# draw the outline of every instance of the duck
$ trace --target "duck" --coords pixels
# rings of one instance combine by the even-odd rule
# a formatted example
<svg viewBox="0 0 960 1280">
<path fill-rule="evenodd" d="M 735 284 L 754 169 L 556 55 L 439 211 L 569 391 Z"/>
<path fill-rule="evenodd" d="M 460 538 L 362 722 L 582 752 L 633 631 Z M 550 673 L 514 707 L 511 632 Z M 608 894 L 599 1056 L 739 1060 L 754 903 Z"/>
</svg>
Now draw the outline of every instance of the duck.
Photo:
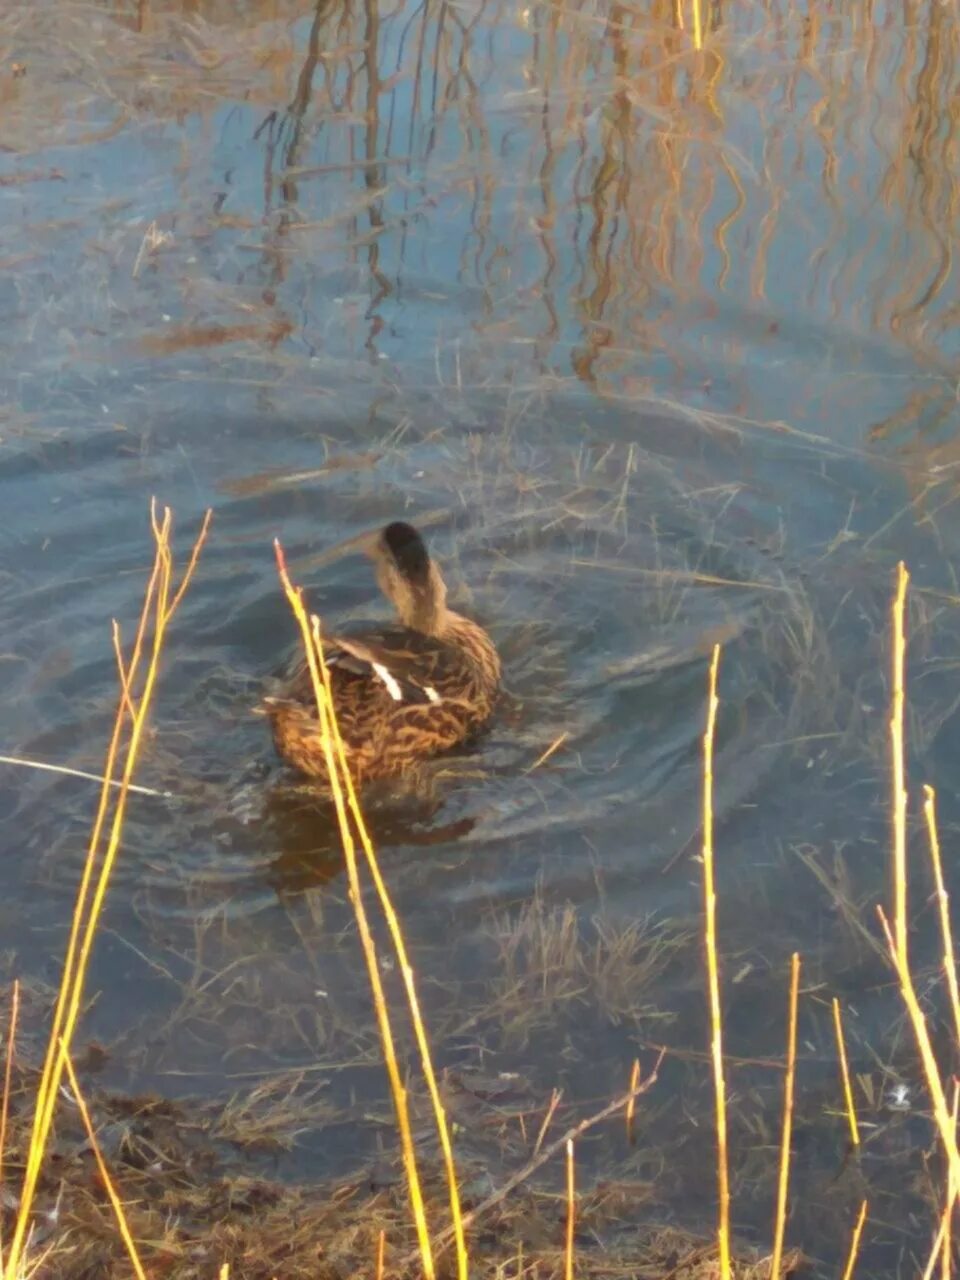
<svg viewBox="0 0 960 1280">
<path fill-rule="evenodd" d="M 396 612 L 394 622 L 364 626 L 324 639 L 324 660 L 329 672 L 332 699 L 352 779 L 358 786 L 375 779 L 398 777 L 415 769 L 420 762 L 467 741 L 491 719 L 501 681 L 501 662 L 493 639 L 479 623 L 447 607 L 447 586 L 419 531 L 409 523 L 395 520 L 368 541 L 365 549 L 374 561 L 377 584 Z M 270 722 L 274 744 L 280 757 L 301 774 L 329 783 L 319 720 L 307 661 L 302 659 L 282 692 L 264 698 L 262 708 Z"/>
</svg>

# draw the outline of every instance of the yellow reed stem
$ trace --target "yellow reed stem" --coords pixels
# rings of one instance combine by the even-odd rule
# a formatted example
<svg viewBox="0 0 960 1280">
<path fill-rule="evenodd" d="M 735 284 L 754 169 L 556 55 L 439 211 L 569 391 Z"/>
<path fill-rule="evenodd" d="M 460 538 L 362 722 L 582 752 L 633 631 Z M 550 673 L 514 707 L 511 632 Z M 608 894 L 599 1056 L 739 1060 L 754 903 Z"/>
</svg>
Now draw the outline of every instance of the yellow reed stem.
<svg viewBox="0 0 960 1280">
<path fill-rule="evenodd" d="M 311 636 L 316 651 L 320 658 L 319 668 L 323 678 L 337 758 L 350 812 L 390 933 L 406 995 L 443 1154 L 457 1259 L 458 1280 L 468 1280 L 469 1263 L 457 1177 L 451 1138 L 427 1035 L 420 1010 L 413 967 L 410 963 L 405 939 L 371 841 L 348 764 L 333 707 L 329 670 L 323 661 L 319 618 L 314 615 L 311 620 Z"/>
<path fill-rule="evenodd" d="M 51 1116 L 56 1088 L 51 1089 L 51 1081 L 56 1061 L 54 1047 L 62 1038 L 63 1021 L 68 1003 L 72 977 L 75 969 L 81 929 L 98 850 L 106 821 L 116 760 L 119 752 L 128 685 L 136 673 L 141 655 L 143 639 L 160 572 L 160 556 L 156 553 L 151 575 L 146 588 L 136 639 L 126 677 L 122 683 L 121 705 L 118 709 L 104 765 L 104 779 L 78 890 L 64 964 L 64 970 L 57 996 L 48 1048 L 37 1092 L 34 1121 L 21 1204 L 31 1201 Z M 9 1257 L 5 1277 L 13 1277 Z M 22 1248 L 22 1240 L 18 1241 L 15 1233 L 16 1250 Z M 116 621 L 113 626 L 116 635 Z"/>
<path fill-rule="evenodd" d="M 701 5 L 701 0 L 693 0 L 693 35 L 694 47 L 698 50 L 702 49 L 703 35 Z"/>
<path fill-rule="evenodd" d="M 632 1145 L 634 1141 L 634 1125 L 636 1093 L 640 1078 L 640 1066 L 639 1059 L 635 1059 L 632 1066 L 629 1085 L 629 1096 L 626 1107 L 625 1119 L 627 1142 Z"/>
<path fill-rule="evenodd" d="M 121 630 L 117 620 L 113 618 L 111 626 L 113 645 L 121 688 L 121 699 L 125 709 L 129 715 L 131 722 L 135 717 L 135 710 L 130 693 L 130 678 L 125 665 L 122 650 Z"/>
<path fill-rule="evenodd" d="M 290 606 L 300 628 L 320 721 L 321 741 L 346 862 L 350 896 L 358 926 L 372 993 L 397 1120 L 410 1201 L 426 1280 L 434 1280 L 435 1267 L 418 1172 L 405 1090 L 397 1061 L 393 1036 L 374 943 L 362 897 L 354 839 L 344 795 L 344 784 L 349 778 L 349 771 L 342 773 L 339 759 L 343 754 L 328 685 L 328 675 L 319 644 L 319 628 L 312 627 L 303 603 L 302 592 L 291 584 L 279 540 L 274 542 L 280 578 Z"/>
<path fill-rule="evenodd" d="M 953 1208 L 959 1189 L 951 1169 L 948 1174 L 948 1187 L 939 1227 L 943 1237 L 941 1257 L 941 1280 L 950 1280 L 952 1269 L 952 1226 Z M 951 1109 L 951 1118 L 955 1132 L 960 1108 L 960 1082 L 954 1079 Z"/>
<path fill-rule="evenodd" d="M 5 1272 L 6 1280 L 14 1280 L 24 1244 L 41 1161 L 50 1127 L 63 1065 L 58 1049 L 60 1042 L 70 1043 L 70 1031 L 63 1028 L 71 1007 L 83 924 L 98 850 L 106 820 L 110 790 L 105 780 L 93 826 L 76 902 L 49 1043 L 35 1103 L 35 1111 L 20 1206 Z M 120 744 L 125 706 L 122 694 L 104 768 L 104 779 L 112 779 Z M 147 586 L 137 639 L 142 639 L 161 572 L 161 560 L 158 546 L 151 576 Z M 128 668 L 128 679 L 132 679 L 141 655 L 137 645 Z"/>
<path fill-rule="evenodd" d="M 70 1056 L 66 1054 L 64 1061 L 71 1088 L 89 1138 L 98 1169 L 116 1218 L 120 1234 L 128 1253 L 132 1267 L 138 1280 L 146 1280 L 146 1276 L 121 1202 L 104 1159 L 89 1112 L 79 1086 Z"/>
<path fill-rule="evenodd" d="M 944 1221 L 942 1214 L 938 1229 L 928 1256 L 928 1260 L 920 1280 L 932 1280 L 937 1264 L 938 1258 L 940 1258 L 944 1239 Z"/>
<path fill-rule="evenodd" d="M 376 1266 L 376 1270 L 375 1274 L 376 1280 L 383 1280 L 385 1260 L 385 1229 L 381 1228 L 378 1239 Z"/>
<path fill-rule="evenodd" d="M 122 687 L 104 771 L 104 780 L 76 901 L 62 979 L 36 1101 L 23 1187 L 10 1248 L 4 1267 L 4 1280 L 15 1280 L 22 1261 L 40 1169 L 70 1045 L 79 1014 L 85 978 L 100 913 L 118 849 L 128 795 L 159 670 L 159 663 L 167 628 L 175 612 L 169 601 L 172 561 L 169 545 L 172 515 L 168 508 L 158 522 L 155 502 L 151 506 L 151 524 L 156 544 L 154 566 L 148 583 L 133 653 L 121 677 Z M 94 872 L 103 835 L 126 711 L 134 710 L 110 831 L 100 862 L 97 882 L 90 897 Z M 139 665 L 152 608 L 154 621 L 153 640 L 139 705 L 131 703 L 130 690 Z M 184 582 L 195 567 L 208 522 L 204 523 Z"/>
<path fill-rule="evenodd" d="M 565 1251 L 565 1280 L 573 1280 L 574 1272 L 574 1241 L 576 1213 L 575 1208 L 575 1169 L 574 1144 L 572 1139 L 568 1139 L 566 1146 L 566 1171 L 567 1209 Z"/>
<path fill-rule="evenodd" d="M 796 1052 L 797 1014 L 800 968 L 800 958 L 798 953 L 793 953 L 791 964 L 791 979 L 788 1009 L 788 1034 L 781 1146 L 774 1242 L 770 1272 L 771 1280 L 779 1280 L 782 1259 L 788 1197 Z"/>
<path fill-rule="evenodd" d="M 926 1019 L 918 999 L 908 960 L 907 929 L 906 827 L 907 802 L 905 780 L 904 726 L 905 699 L 905 612 L 909 576 L 904 563 L 898 565 L 897 588 L 892 609 L 893 643 L 892 706 L 890 724 L 892 771 L 894 918 L 892 928 L 882 908 L 877 909 L 919 1052 L 933 1108 L 933 1113 L 948 1162 L 949 1183 L 955 1194 L 960 1190 L 960 1152 L 958 1148 L 956 1127 L 947 1103 L 942 1077 L 932 1046 Z M 926 810 L 932 857 L 938 861 L 939 850 L 932 794 L 928 794 Z M 945 954 L 952 950 L 949 929 L 944 938 Z"/>
<path fill-rule="evenodd" d="M 846 1111 L 852 1144 L 854 1148 L 859 1147 L 860 1141 L 858 1124 L 849 1070 L 843 1030 L 840 1004 L 838 999 L 834 996 L 833 1003 L 833 1017 Z"/>
<path fill-rule="evenodd" d="M 944 948 L 943 966 L 953 1011 L 956 1041 L 960 1046 L 960 995 L 958 984 L 955 955 L 949 911 L 949 895 L 946 889 L 943 874 L 936 811 L 936 794 L 933 787 L 924 785 L 924 811 L 939 908 L 941 933 Z"/>
<path fill-rule="evenodd" d="M 722 1023 L 716 924 L 716 896 L 714 862 L 713 768 L 716 723 L 718 707 L 717 684 L 720 655 L 720 645 L 714 645 L 710 667 L 707 718 L 703 742 L 703 845 L 702 849 L 704 885 L 705 941 L 711 1032 L 711 1050 L 715 1095 L 718 1183 L 718 1243 L 721 1280 L 731 1280 L 729 1215 L 730 1190 L 729 1185 L 726 1106 L 723 1062 Z"/>
<path fill-rule="evenodd" d="M 882 908 L 878 906 L 877 910 L 887 942 L 890 955 L 900 983 L 901 992 L 913 1029 L 933 1107 L 934 1116 L 949 1164 L 949 1175 L 955 1187 L 960 1188 L 960 1153 L 958 1149 L 956 1132 L 947 1103 L 939 1068 L 935 1058 L 924 1013 L 921 1008 L 910 971 L 901 965 L 891 927 Z"/>
<path fill-rule="evenodd" d="M 860 1245 L 861 1238 L 868 1211 L 868 1203 L 865 1199 L 862 1203 L 852 1237 L 846 1263 L 843 1272 L 842 1280 L 852 1280 Z"/>
<path fill-rule="evenodd" d="M 17 1025 L 20 999 L 20 986 L 19 979 L 14 979 L 11 1000 L 10 1021 L 8 1030 L 7 1047 L 4 1075 L 3 1097 L 0 1101 L 0 1187 L 3 1187 L 3 1179 L 10 1097 Z M 0 1259 L 2 1259 L 2 1220 L 0 1220 Z"/>
<path fill-rule="evenodd" d="M 897 587 L 892 609 L 893 639 L 892 664 L 892 702 L 890 730 L 892 778 L 894 936 L 900 965 L 905 968 L 908 964 L 907 892 L 906 851 L 907 797 L 905 778 L 904 718 L 905 714 L 905 658 L 906 654 L 905 613 L 909 574 L 902 560 L 898 566 Z"/>
</svg>

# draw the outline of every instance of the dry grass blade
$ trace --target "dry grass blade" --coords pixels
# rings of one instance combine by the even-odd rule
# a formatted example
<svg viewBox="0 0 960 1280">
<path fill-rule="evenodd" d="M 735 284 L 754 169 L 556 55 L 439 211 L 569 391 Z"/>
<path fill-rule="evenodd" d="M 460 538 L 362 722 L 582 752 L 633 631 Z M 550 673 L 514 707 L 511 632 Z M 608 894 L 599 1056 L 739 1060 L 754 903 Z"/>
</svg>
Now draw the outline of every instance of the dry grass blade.
<svg viewBox="0 0 960 1280">
<path fill-rule="evenodd" d="M 660 1066 L 667 1051 L 661 1049 L 653 1070 L 631 1093 L 626 1093 L 584 1120 L 579 1121 L 527 1162 L 516 1174 L 511 1174 L 505 1183 L 463 1216 L 463 1227 L 471 1226 L 477 1219 L 497 1206 L 549 1161 L 566 1149 L 568 1142 L 573 1142 L 588 1130 L 608 1119 L 626 1106 L 631 1096 L 637 1098 L 652 1089 L 657 1082 Z M 453 1230 L 446 1230 L 434 1238 L 434 1249 L 445 1249 L 453 1238 Z M 406 1271 L 416 1260 L 416 1253 L 411 1253 L 401 1263 L 401 1270 Z"/>
<path fill-rule="evenodd" d="M 891 960 L 898 976 L 902 997 L 913 1029 L 933 1107 L 933 1113 L 950 1167 L 949 1174 L 955 1186 L 960 1187 L 960 1155 L 958 1151 L 957 1136 L 947 1104 L 942 1078 L 933 1050 L 925 1015 L 922 1010 L 910 970 L 901 966 L 893 932 L 882 908 L 878 906 L 877 911 L 887 943 Z"/>
<path fill-rule="evenodd" d="M 901 561 L 898 567 L 897 588 L 892 609 L 893 629 L 893 690 L 890 722 L 892 767 L 894 918 L 892 928 L 881 906 L 877 910 L 893 966 L 897 974 L 901 993 L 914 1034 L 932 1103 L 934 1116 L 949 1166 L 949 1179 L 953 1187 L 960 1189 L 960 1152 L 958 1148 L 956 1127 L 948 1106 L 941 1072 L 934 1053 L 926 1018 L 920 1003 L 908 961 L 907 935 L 906 830 L 906 797 L 903 725 L 905 694 L 904 670 L 906 647 L 904 616 L 909 574 Z M 934 820 L 931 837 L 934 846 L 939 850 Z M 931 809 L 928 813 L 928 825 L 935 816 Z"/>
<path fill-rule="evenodd" d="M 289 603 L 300 628 L 320 722 L 321 739 L 346 863 L 351 900 L 363 948 L 396 1113 L 411 1209 L 417 1234 L 420 1260 L 427 1280 L 433 1280 L 435 1268 L 414 1146 L 405 1089 L 397 1060 L 393 1034 L 374 941 L 362 897 L 354 837 L 345 792 L 350 777 L 337 727 L 329 685 L 329 676 L 323 657 L 318 622 L 312 625 L 304 605 L 302 591 L 291 583 L 280 543 L 276 540 L 275 545 L 279 575 Z"/>
<path fill-rule="evenodd" d="M 941 1255 L 942 1271 L 942 1280 L 950 1280 L 953 1252 L 952 1227 L 953 1207 L 960 1188 L 952 1175 L 952 1170 L 948 1178 L 948 1186 L 939 1226 L 943 1239 Z M 955 1130 L 960 1112 L 960 1082 L 955 1079 L 954 1084 L 951 1111 L 952 1122 Z"/>
<path fill-rule="evenodd" d="M 797 1014 L 800 968 L 800 955 L 794 952 L 791 962 L 791 979 L 788 1012 L 788 1035 L 786 1072 L 784 1088 L 783 1119 L 774 1242 L 770 1272 L 771 1280 L 777 1280 L 780 1275 L 786 1222 L 790 1161 L 791 1134 L 796 1056 Z"/>
<path fill-rule="evenodd" d="M 166 632 L 195 567 L 209 524 L 209 512 L 197 541 L 181 586 L 171 605 L 172 559 L 169 545 L 173 516 L 168 507 L 158 521 L 155 503 L 151 505 L 151 526 L 157 548 L 130 660 L 121 670 L 121 692 L 103 772 L 104 779 L 78 891 L 48 1047 L 38 1089 L 23 1186 L 13 1235 L 4 1266 L 4 1280 L 16 1280 L 22 1268 L 41 1163 L 46 1146 L 66 1059 L 79 1015 L 85 977 L 100 914 L 118 850 L 126 806 L 156 683 Z M 110 783 L 116 771 L 128 713 L 130 722 L 119 788 L 105 845 L 101 848 L 112 791 Z M 131 692 L 137 677 L 151 620 L 153 624 L 152 644 L 139 696 L 135 704 Z"/>
<path fill-rule="evenodd" d="M 841 1078 L 844 1095 L 845 1107 L 852 1144 L 855 1149 L 860 1145 L 859 1128 L 856 1113 L 842 1023 L 841 1010 L 839 1000 L 834 996 L 833 1003 L 833 1015 L 838 1054 L 841 1071 Z"/>
<path fill-rule="evenodd" d="M 469 1264 L 457 1176 L 449 1127 L 441 1096 L 428 1039 L 420 1010 L 413 968 L 409 960 L 405 939 L 388 890 L 381 872 L 373 843 L 369 835 L 351 774 L 348 767 L 333 708 L 328 668 L 321 662 L 336 750 L 350 810 L 392 940 L 409 1007 L 412 1024 L 431 1101 L 444 1160 L 457 1260 L 458 1280 L 468 1280 Z M 322 655 L 319 620 L 315 615 L 312 620 L 312 637 L 318 653 Z"/>
<path fill-rule="evenodd" d="M 635 1059 L 632 1067 L 629 1085 L 630 1097 L 627 1104 L 625 1116 L 626 1135 L 628 1143 L 632 1145 L 634 1141 L 635 1094 L 640 1078 L 640 1064 L 639 1059 Z"/>
<path fill-rule="evenodd" d="M 4 1186 L 4 1161 L 6 1149 L 12 1074 L 20 999 L 20 979 L 15 979 L 13 984 L 4 1076 L 3 1096 L 0 1102 L 0 1187 Z M 0 1257 L 2 1257 L 2 1233 L 0 1233 Z"/>
<path fill-rule="evenodd" d="M 892 771 L 894 909 L 893 913 L 894 931 L 899 963 L 904 968 L 908 963 L 906 849 L 907 797 L 905 778 L 904 720 L 905 710 L 905 686 L 904 675 L 906 648 L 905 627 L 905 608 L 909 575 L 902 560 L 898 565 L 897 588 L 892 609 L 893 633 L 892 676 L 893 701 L 890 724 L 891 759 Z"/>
<path fill-rule="evenodd" d="M 533 1152 L 534 1157 L 538 1154 L 542 1146 L 547 1131 L 557 1108 L 562 1098 L 562 1091 L 554 1088 L 551 1093 L 551 1097 L 534 1145 Z"/>
<path fill-rule="evenodd" d="M 146 1280 L 146 1276 L 121 1202 L 103 1157 L 92 1121 L 73 1068 L 71 1057 L 67 1054 L 65 1058 L 65 1066 L 72 1092 L 88 1135 L 100 1175 L 115 1215 L 120 1234 L 128 1253 L 132 1267 L 138 1280 Z"/>
<path fill-rule="evenodd" d="M 868 1210 L 868 1203 L 865 1199 L 861 1205 L 857 1221 L 855 1225 L 843 1273 L 842 1280 L 852 1280 Z"/>
<path fill-rule="evenodd" d="M 960 999 L 949 909 L 949 896 L 944 883 L 936 810 L 936 796 L 933 787 L 925 785 L 924 811 L 927 828 L 931 859 L 934 872 L 944 950 L 943 966 L 953 1012 L 956 1041 L 960 1046 Z"/>
<path fill-rule="evenodd" d="M 346 758 L 334 711 L 328 669 L 323 660 L 319 618 L 314 615 L 311 620 L 311 638 L 324 684 L 324 691 L 337 761 L 349 809 L 390 933 L 409 1006 L 412 1024 L 433 1109 L 444 1160 L 456 1250 L 459 1280 L 468 1280 L 469 1265 L 457 1177 L 450 1134 L 428 1039 L 420 1010 L 413 968 L 409 960 L 406 943 L 369 834 Z"/>
<path fill-rule="evenodd" d="M 574 1241 L 576 1216 L 575 1203 L 575 1167 L 574 1144 L 573 1139 L 568 1139 L 566 1145 L 566 1173 L 567 1211 L 565 1241 L 565 1280 L 573 1280 L 574 1270 Z"/>
<path fill-rule="evenodd" d="M 560 749 L 570 736 L 570 732 L 565 730 L 551 743 L 532 765 L 529 766 L 524 772 L 528 774 L 533 772 L 545 763 L 556 751 Z"/>
<path fill-rule="evenodd" d="M 958 1191 L 952 1176 L 948 1173 L 948 1182 L 944 1205 L 942 1209 L 937 1232 L 921 1280 L 932 1280 L 938 1258 L 941 1262 L 941 1280 L 949 1280 L 952 1273 L 951 1261 L 952 1255 L 952 1232 L 951 1227 L 954 1202 Z M 951 1111 L 953 1121 L 956 1126 L 958 1115 L 958 1100 L 960 1100 L 960 1084 L 955 1079 Z"/>
<path fill-rule="evenodd" d="M 665 1055 L 665 1050 L 661 1050 L 653 1069 L 646 1079 L 639 1084 L 636 1089 L 615 1099 L 599 1111 L 572 1126 L 552 1143 L 530 1159 L 528 1163 L 508 1178 L 502 1186 L 464 1215 L 463 1220 L 465 1229 L 503 1201 L 514 1190 L 525 1182 L 547 1162 L 566 1149 L 566 1143 L 575 1141 L 585 1132 L 615 1114 L 626 1106 L 630 1097 L 639 1097 L 651 1089 L 658 1079 L 659 1068 Z M 453 1238 L 452 1230 L 447 1230 L 434 1239 L 434 1246 L 438 1251 L 448 1245 Z M 402 1273 L 416 1261 L 416 1253 L 406 1256 L 399 1264 Z"/>
<path fill-rule="evenodd" d="M 117 789 L 123 785 L 121 780 L 108 778 L 95 773 L 66 766 L 56 765 L 45 762 L 0 754 L 0 763 L 54 773 L 100 783 Z M 173 799 L 173 793 L 130 783 L 127 788 L 127 792 L 158 798 Z"/>
<path fill-rule="evenodd" d="M 714 859 L 713 766 L 715 733 L 718 707 L 717 684 L 721 646 L 715 645 L 709 671 L 707 722 L 704 737 L 703 796 L 703 845 L 702 849 L 705 923 L 705 943 L 711 1030 L 711 1051 L 715 1096 L 715 1117 L 717 1144 L 718 1197 L 718 1243 L 721 1280 L 729 1280 L 731 1273 L 729 1215 L 730 1202 L 725 1088 L 724 1079 L 722 1029 L 716 923 L 716 897 Z"/>
</svg>

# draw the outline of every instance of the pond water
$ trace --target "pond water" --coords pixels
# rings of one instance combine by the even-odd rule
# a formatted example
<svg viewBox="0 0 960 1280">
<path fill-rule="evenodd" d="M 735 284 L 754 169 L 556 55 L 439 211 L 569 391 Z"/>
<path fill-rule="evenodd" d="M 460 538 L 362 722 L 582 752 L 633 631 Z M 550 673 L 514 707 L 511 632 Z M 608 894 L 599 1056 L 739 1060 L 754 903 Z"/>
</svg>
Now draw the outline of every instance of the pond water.
<svg viewBox="0 0 960 1280">
<path fill-rule="evenodd" d="M 371 822 L 412 954 L 438 1062 L 462 1071 L 521 1072 L 537 1095 L 600 1105 L 625 1087 L 633 1059 L 670 1049 L 633 1150 L 604 1130 L 581 1144 L 580 1177 L 655 1178 L 657 1213 L 709 1234 L 713 1224 L 712 1119 L 700 934 L 700 757 L 709 652 L 723 642 L 716 772 L 718 870 L 738 1239 L 769 1240 L 790 952 L 804 958 L 792 1239 L 832 1275 L 864 1194 L 872 1201 L 863 1265 L 880 1276 L 925 1255 L 936 1218 L 923 1168 L 933 1134 L 897 992 L 878 949 L 873 905 L 888 895 L 889 603 L 898 559 L 911 567 L 910 756 L 912 786 L 938 785 L 945 851 L 957 832 L 958 560 L 958 32 L 952 3 L 712 3 L 703 52 L 692 45 L 690 5 L 453 3 L 147 3 L 34 4 L 0 14 L 0 679 L 3 753 L 98 772 L 117 696 L 109 619 L 132 634 L 150 558 L 149 497 L 172 505 L 181 557 L 210 505 L 213 531 L 172 633 L 139 781 L 174 798 L 134 797 L 94 963 L 84 1032 L 113 1046 L 105 1072 L 114 1084 L 173 1095 L 305 1090 L 312 1120 L 280 1167 L 292 1176 L 334 1177 L 395 1144 L 365 975 L 330 816 L 284 774 L 254 708 L 260 688 L 297 640 L 272 559 L 277 535 L 328 626 L 385 611 L 354 537 L 398 517 L 421 523 L 461 605 L 487 623 L 503 652 L 508 696 L 488 736 L 445 764 L 430 796 L 371 798 Z M 11 972 L 55 984 L 96 790 L 78 779 L 0 765 L 3 940 Z M 857 1165 L 847 1163 L 830 1002 L 840 996 L 870 1142 Z M 915 888 L 918 972 L 938 962 L 922 862 Z M 909 1087 L 909 1111 L 886 1105 L 895 1084 Z"/>
</svg>

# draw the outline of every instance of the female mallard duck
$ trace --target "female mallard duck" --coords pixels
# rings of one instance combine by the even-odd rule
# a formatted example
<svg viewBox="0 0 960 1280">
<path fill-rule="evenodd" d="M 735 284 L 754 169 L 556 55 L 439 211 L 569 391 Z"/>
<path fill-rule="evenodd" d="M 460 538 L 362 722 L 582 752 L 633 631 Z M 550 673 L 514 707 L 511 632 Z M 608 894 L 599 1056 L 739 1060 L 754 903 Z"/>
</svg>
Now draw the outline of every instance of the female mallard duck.
<svg viewBox="0 0 960 1280">
<path fill-rule="evenodd" d="M 339 727 L 354 782 L 402 774 L 419 760 L 459 744 L 491 717 L 500 679 L 500 661 L 492 640 L 480 625 L 446 608 L 446 586 L 419 533 L 409 524 L 397 521 L 385 527 L 370 548 L 380 588 L 396 609 L 399 623 L 368 627 L 325 640 L 324 650 Z M 306 775 L 325 778 L 327 773 L 310 674 L 303 662 L 283 696 L 263 699 L 279 755 Z"/>
</svg>

